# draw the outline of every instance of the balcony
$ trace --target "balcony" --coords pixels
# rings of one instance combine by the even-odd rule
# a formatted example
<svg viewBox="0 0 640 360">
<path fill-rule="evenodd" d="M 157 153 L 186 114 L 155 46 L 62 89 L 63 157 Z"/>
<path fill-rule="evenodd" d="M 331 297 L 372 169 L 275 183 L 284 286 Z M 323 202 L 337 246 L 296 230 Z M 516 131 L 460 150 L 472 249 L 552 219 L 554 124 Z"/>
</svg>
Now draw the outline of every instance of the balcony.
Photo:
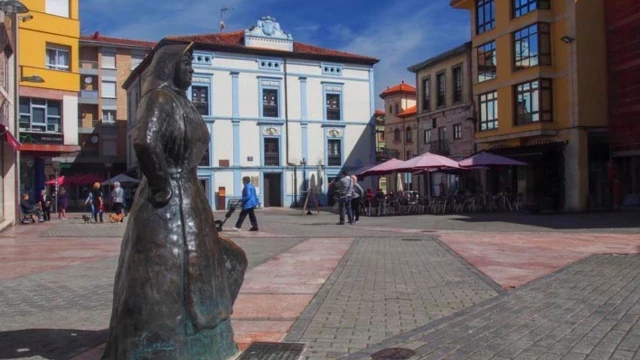
<svg viewBox="0 0 640 360">
<path fill-rule="evenodd" d="M 384 148 L 376 152 L 376 164 L 379 164 L 389 160 L 392 158 L 399 158 L 399 152 L 394 149 Z"/>
<path fill-rule="evenodd" d="M 98 104 L 99 96 L 99 94 L 97 90 L 81 90 L 80 93 L 79 100 L 78 98 L 78 103 L 83 104 Z"/>
<path fill-rule="evenodd" d="M 329 154 L 327 160 L 327 165 L 330 166 L 341 166 L 342 164 L 341 160 L 341 155 L 339 154 Z"/>
<path fill-rule="evenodd" d="M 450 155 L 450 149 L 449 144 L 447 140 L 436 140 L 438 141 L 433 141 L 425 145 L 427 151 L 428 151 L 435 154 L 446 156 Z"/>
<path fill-rule="evenodd" d="M 79 73 L 83 75 L 98 75 L 99 71 L 99 63 L 96 61 L 84 60 L 80 60 L 79 67 Z"/>
<path fill-rule="evenodd" d="M 279 166 L 280 164 L 280 156 L 278 152 L 265 152 L 264 156 L 265 166 Z"/>
</svg>

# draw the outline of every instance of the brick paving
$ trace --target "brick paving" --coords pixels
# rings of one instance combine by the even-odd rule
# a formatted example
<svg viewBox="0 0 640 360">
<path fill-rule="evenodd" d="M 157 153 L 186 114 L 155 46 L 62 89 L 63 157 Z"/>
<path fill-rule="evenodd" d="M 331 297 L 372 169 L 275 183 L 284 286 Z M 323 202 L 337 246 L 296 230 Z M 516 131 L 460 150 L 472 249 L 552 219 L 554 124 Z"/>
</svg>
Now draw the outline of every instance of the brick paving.
<svg viewBox="0 0 640 360">
<path fill-rule="evenodd" d="M 358 239 L 342 265 L 334 274 L 335 278 L 330 280 L 316 297 L 315 305 L 310 307 L 286 337 L 285 341 L 304 342 L 308 344 L 305 354 L 306 359 L 318 359 L 333 358 L 359 350 L 393 336 L 451 314 L 497 295 L 500 289 L 481 276 L 432 237 L 400 239 L 376 238 Z"/>
<path fill-rule="evenodd" d="M 473 360 L 490 359 L 636 359 L 640 358 L 640 255 L 596 255 L 583 260 L 562 270 L 507 294 L 496 297 L 443 320 L 439 323 L 433 323 L 375 345 L 344 358 L 348 360 L 368 359 L 370 355 L 384 348 L 397 347 L 413 349 L 417 354 L 411 359 L 469 359 Z"/>
</svg>

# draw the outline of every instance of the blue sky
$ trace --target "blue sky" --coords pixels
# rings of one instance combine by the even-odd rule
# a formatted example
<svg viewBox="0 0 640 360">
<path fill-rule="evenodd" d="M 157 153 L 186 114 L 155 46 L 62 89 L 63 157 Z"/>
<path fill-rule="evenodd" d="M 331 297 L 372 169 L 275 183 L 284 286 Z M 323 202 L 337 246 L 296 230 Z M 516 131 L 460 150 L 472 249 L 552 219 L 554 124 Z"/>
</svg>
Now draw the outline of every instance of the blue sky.
<svg viewBox="0 0 640 360">
<path fill-rule="evenodd" d="M 276 18 L 285 32 L 292 34 L 294 40 L 314 45 L 376 57 L 381 60 L 376 66 L 376 94 L 403 80 L 408 83 L 415 84 L 415 76 L 407 71 L 407 67 L 463 43 L 470 38 L 469 15 L 466 11 L 451 9 L 447 0 L 326 0 L 322 2 L 294 0 L 201 0 L 197 1 L 155 0 L 84 0 L 80 5 L 82 34 L 90 34 L 99 29 L 102 35 L 157 41 L 164 36 L 195 34 L 217 32 L 221 6 L 235 9 L 225 15 L 226 31 L 232 31 L 247 28 L 255 24 L 259 17 L 269 15 Z M 381 109 L 381 101 L 377 97 L 377 107 Z"/>
</svg>

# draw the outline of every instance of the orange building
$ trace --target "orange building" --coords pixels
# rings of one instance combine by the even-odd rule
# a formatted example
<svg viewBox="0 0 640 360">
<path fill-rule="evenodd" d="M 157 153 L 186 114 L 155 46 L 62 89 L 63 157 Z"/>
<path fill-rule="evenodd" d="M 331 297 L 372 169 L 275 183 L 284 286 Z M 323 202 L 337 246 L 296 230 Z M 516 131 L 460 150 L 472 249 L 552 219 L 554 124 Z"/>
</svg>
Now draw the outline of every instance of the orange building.
<svg viewBox="0 0 640 360">
<path fill-rule="evenodd" d="M 451 0 L 451 6 L 471 12 L 472 46 L 472 73 L 476 128 L 475 139 L 479 149 L 513 157 L 528 162 L 529 166 L 506 171 L 488 180 L 486 189 L 491 192 L 508 191 L 523 193 L 526 204 L 535 209 L 575 211 L 608 206 L 610 190 L 607 178 L 607 164 L 609 160 L 604 9 L 603 0 L 560 1 L 540 0 Z"/>
</svg>

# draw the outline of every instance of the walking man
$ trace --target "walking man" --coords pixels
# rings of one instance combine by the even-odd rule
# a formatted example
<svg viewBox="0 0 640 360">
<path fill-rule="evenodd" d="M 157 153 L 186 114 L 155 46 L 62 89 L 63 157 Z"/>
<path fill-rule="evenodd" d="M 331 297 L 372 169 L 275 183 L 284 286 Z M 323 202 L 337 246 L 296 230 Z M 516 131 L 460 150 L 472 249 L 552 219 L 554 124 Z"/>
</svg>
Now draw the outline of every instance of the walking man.
<svg viewBox="0 0 640 360">
<path fill-rule="evenodd" d="M 252 226 L 248 231 L 259 231 L 257 221 L 254 210 L 259 203 L 256 193 L 255 187 L 250 183 L 250 177 L 246 176 L 242 178 L 244 186 L 242 193 L 242 210 L 240 214 L 237 222 L 235 226 L 234 230 L 240 230 L 244 221 L 248 214 Z"/>
<path fill-rule="evenodd" d="M 343 170 L 341 174 L 342 177 L 336 183 L 336 191 L 338 198 L 339 202 L 339 206 L 340 216 L 339 221 L 337 225 L 345 225 L 345 212 L 347 213 L 348 219 L 349 224 L 353 225 L 354 221 L 353 216 L 351 200 L 353 193 L 354 186 L 352 178 L 348 174 L 347 170 Z"/>
<path fill-rule="evenodd" d="M 120 183 L 116 181 L 113 185 L 113 189 L 111 193 L 111 199 L 113 206 L 114 212 L 118 215 L 123 214 L 124 210 L 124 191 Z M 120 222 L 123 222 L 122 218 Z"/>
</svg>

